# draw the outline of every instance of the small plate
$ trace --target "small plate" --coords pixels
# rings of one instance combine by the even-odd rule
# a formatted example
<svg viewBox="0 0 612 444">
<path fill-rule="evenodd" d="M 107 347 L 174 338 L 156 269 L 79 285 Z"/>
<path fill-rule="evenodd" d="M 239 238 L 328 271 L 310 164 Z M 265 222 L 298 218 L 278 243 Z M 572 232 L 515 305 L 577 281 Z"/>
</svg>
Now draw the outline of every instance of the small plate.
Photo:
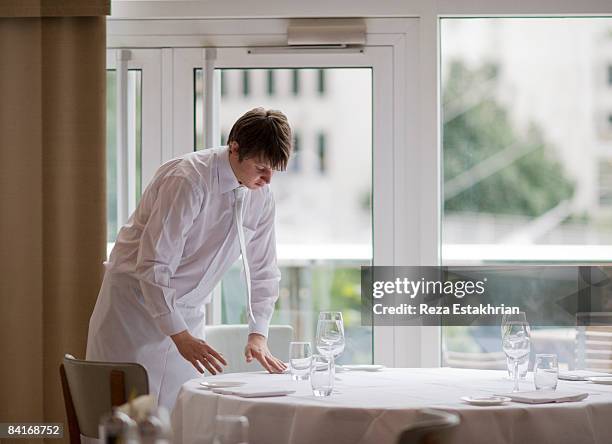
<svg viewBox="0 0 612 444">
<path fill-rule="evenodd" d="M 592 383 L 606 385 L 612 385 L 612 377 L 591 377 L 587 379 L 592 382 Z"/>
<path fill-rule="evenodd" d="M 246 383 L 245 382 L 235 381 L 203 381 L 199 383 L 202 386 L 210 389 L 225 388 L 239 387 L 245 385 Z"/>
<path fill-rule="evenodd" d="M 512 400 L 508 397 L 498 396 L 465 396 L 460 399 L 472 405 L 481 406 L 489 406 L 502 405 Z"/>
<path fill-rule="evenodd" d="M 382 370 L 386 368 L 384 365 L 342 365 L 343 370 L 358 371 L 365 371 L 374 372 Z"/>
</svg>

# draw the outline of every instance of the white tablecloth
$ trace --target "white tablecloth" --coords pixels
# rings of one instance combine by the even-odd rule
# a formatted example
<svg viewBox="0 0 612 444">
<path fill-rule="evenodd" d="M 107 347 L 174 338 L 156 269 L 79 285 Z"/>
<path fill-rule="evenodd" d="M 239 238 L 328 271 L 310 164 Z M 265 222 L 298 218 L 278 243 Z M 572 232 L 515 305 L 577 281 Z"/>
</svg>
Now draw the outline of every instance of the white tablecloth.
<svg viewBox="0 0 612 444">
<path fill-rule="evenodd" d="M 587 382 L 559 381 L 558 389 L 589 392 L 589 398 L 579 402 L 538 405 L 511 403 L 502 406 L 482 407 L 471 406 L 459 400 L 461 396 L 506 393 L 512 390 L 512 382 L 505 377 L 506 372 L 498 371 L 438 368 L 434 369 L 388 369 L 378 372 L 343 372 L 337 374 L 335 393 L 326 398 L 314 398 L 308 381 L 293 382 L 288 375 L 274 375 L 263 373 L 243 373 L 222 375 L 189 381 L 181 388 L 172 417 L 176 443 L 210 443 L 214 429 L 214 419 L 217 414 L 237 414 L 247 416 L 250 422 L 250 444 L 312 444 L 394 443 L 400 431 L 413 421 L 417 409 L 430 407 L 458 413 L 461 418 L 461 424 L 453 435 L 453 442 L 470 444 L 587 443 L 612 444 L 612 386 L 597 385 Z M 200 385 L 201 380 L 216 381 L 243 381 L 250 385 L 296 389 L 296 393 L 285 397 L 248 399 L 213 393 Z M 534 390 L 530 373 L 528 379 L 521 382 L 521 390 Z"/>
</svg>

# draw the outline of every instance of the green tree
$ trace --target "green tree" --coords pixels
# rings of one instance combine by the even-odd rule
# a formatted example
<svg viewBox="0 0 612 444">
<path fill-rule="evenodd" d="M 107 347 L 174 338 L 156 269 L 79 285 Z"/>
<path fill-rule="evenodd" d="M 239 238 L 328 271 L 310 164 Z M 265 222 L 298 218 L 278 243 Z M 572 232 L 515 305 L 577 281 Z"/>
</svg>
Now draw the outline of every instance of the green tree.
<svg viewBox="0 0 612 444">
<path fill-rule="evenodd" d="M 445 113 L 445 122 L 443 127 L 444 179 L 447 185 L 467 171 L 475 175 L 474 179 L 454 188 L 455 192 L 445 196 L 445 211 L 450 212 L 466 211 L 499 214 L 512 214 L 536 217 L 553 208 L 573 195 L 574 185 L 564 172 L 562 166 L 554 156 L 554 151 L 538 127 L 532 124 L 526 134 L 520 134 L 512 124 L 507 109 L 498 102 L 493 93 L 498 81 L 498 66 L 488 63 L 477 69 L 470 70 L 462 62 L 456 61 L 450 64 L 446 84 L 442 94 Z M 476 175 L 477 166 L 496 157 L 507 156 L 498 163 L 499 170 L 492 169 L 480 178 Z"/>
</svg>

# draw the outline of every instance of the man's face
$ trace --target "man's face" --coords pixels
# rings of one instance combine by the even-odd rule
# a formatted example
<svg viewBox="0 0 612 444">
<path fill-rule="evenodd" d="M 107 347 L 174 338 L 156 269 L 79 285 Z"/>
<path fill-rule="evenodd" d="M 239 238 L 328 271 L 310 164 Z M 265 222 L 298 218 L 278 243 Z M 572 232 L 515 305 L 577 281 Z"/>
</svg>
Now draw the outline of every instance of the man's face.
<svg viewBox="0 0 612 444">
<path fill-rule="evenodd" d="M 273 169 L 264 160 L 253 158 L 246 158 L 241 161 L 239 160 L 238 151 L 238 145 L 235 141 L 230 144 L 230 164 L 237 179 L 240 183 L 250 189 L 256 189 L 270 183 L 273 173 Z"/>
</svg>

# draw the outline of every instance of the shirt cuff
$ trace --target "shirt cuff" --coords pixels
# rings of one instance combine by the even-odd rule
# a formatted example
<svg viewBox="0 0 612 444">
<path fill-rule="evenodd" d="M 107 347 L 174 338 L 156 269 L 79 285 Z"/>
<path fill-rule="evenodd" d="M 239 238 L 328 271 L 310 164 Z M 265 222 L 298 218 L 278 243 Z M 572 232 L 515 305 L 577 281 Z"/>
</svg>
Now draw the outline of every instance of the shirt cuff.
<svg viewBox="0 0 612 444">
<path fill-rule="evenodd" d="M 267 338 L 269 329 L 269 322 L 264 319 L 257 319 L 254 323 L 252 319 L 249 319 L 249 334 L 256 333 L 262 335 Z"/>
<path fill-rule="evenodd" d="M 158 326 L 163 333 L 168 336 L 171 336 L 175 334 L 188 329 L 187 325 L 184 320 L 181 314 L 177 310 L 157 317 L 156 316 L 155 320 Z"/>
</svg>

